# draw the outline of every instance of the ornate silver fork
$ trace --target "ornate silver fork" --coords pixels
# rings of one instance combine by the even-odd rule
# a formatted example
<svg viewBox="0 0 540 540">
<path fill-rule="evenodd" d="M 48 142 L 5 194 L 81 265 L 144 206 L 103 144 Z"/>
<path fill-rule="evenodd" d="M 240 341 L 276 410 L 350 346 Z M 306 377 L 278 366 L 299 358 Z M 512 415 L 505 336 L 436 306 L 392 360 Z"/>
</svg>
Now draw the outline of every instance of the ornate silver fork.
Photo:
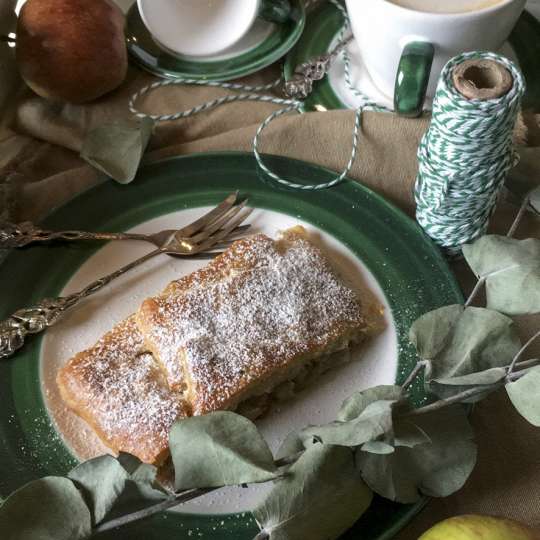
<svg viewBox="0 0 540 540">
<path fill-rule="evenodd" d="M 85 240 L 96 241 L 136 240 L 149 242 L 157 247 L 161 247 L 166 241 L 179 232 L 174 229 L 168 229 L 151 234 L 114 232 L 90 232 L 77 230 L 55 231 L 42 229 L 31 222 L 28 221 L 19 223 L 3 223 L 0 229 L 0 249 L 17 248 L 27 246 L 28 244 L 45 242 L 57 240 L 72 241 L 85 241 Z M 237 194 L 231 194 L 226 200 L 232 200 L 232 196 L 236 198 Z M 218 211 L 219 207 L 214 210 Z"/>
<path fill-rule="evenodd" d="M 172 232 L 157 249 L 111 273 L 91 283 L 80 291 L 63 297 L 43 299 L 33 307 L 18 310 L 7 319 L 0 322 L 0 359 L 8 357 L 23 346 L 27 335 L 39 333 L 56 323 L 65 312 L 83 299 L 95 293 L 123 274 L 160 254 L 167 254 L 190 257 L 206 251 L 233 235 L 253 210 L 244 208 L 246 200 L 236 205 L 237 194 L 232 194 L 215 208 L 197 220 L 183 228 Z"/>
</svg>

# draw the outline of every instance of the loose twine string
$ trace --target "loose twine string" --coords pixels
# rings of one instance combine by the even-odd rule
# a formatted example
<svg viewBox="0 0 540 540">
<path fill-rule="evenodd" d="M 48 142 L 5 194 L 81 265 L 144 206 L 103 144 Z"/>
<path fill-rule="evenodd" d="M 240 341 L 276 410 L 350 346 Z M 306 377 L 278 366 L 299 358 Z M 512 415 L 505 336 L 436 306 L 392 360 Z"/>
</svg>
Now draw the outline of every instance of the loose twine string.
<svg viewBox="0 0 540 540">
<path fill-rule="evenodd" d="M 511 61 L 497 54 L 472 52 L 462 54 L 448 61 L 441 74 L 434 99 L 431 123 L 419 146 L 418 153 L 419 171 L 415 185 L 416 215 L 417 221 L 431 238 L 451 256 L 459 255 L 462 245 L 472 241 L 485 233 L 499 194 L 509 170 L 518 163 L 519 158 L 514 148 L 512 136 L 525 87 L 522 74 Z M 467 99 L 455 89 L 452 78 L 454 68 L 469 59 L 489 59 L 504 65 L 511 73 L 514 83 L 509 92 L 501 97 L 489 100 Z"/>
<path fill-rule="evenodd" d="M 450 60 L 441 74 L 434 101 L 431 124 L 418 149 L 419 171 L 415 187 L 415 196 L 417 207 L 417 220 L 429 236 L 452 256 L 460 253 L 460 246 L 484 234 L 501 188 L 509 169 L 517 163 L 518 158 L 512 144 L 512 134 L 524 89 L 523 77 L 514 64 L 502 56 L 491 53 L 465 53 Z M 251 146 L 259 168 L 274 181 L 290 188 L 302 190 L 321 190 L 337 185 L 348 175 L 357 156 L 362 112 L 368 110 L 391 112 L 391 110 L 374 102 L 352 84 L 350 57 L 345 46 L 340 52 L 344 63 L 344 74 L 347 87 L 361 101 L 355 113 L 351 153 L 348 162 L 343 171 L 328 182 L 317 184 L 300 184 L 278 175 L 266 165 L 259 150 L 261 137 L 264 130 L 276 119 L 291 112 L 302 113 L 303 101 L 281 98 L 260 93 L 273 90 L 283 83 L 282 76 L 269 84 L 258 86 L 183 78 L 159 81 L 144 87 L 132 96 L 129 102 L 129 109 L 137 118 L 149 118 L 156 122 L 167 122 L 189 117 L 231 102 L 244 101 L 268 102 L 285 106 L 267 117 L 257 129 Z M 466 99 L 453 87 L 452 72 L 454 67 L 471 58 L 484 58 L 496 60 L 509 69 L 515 82 L 509 93 L 499 99 L 484 101 Z M 143 96 L 163 86 L 192 85 L 224 88 L 241 92 L 212 100 L 187 110 L 171 114 L 155 115 L 144 113 L 136 108 L 136 102 Z M 336 0 L 329 0 L 343 15 L 343 25 L 337 37 L 338 44 L 351 32 L 347 10 Z M 306 8 L 317 1 L 307 1 Z"/>
<path fill-rule="evenodd" d="M 317 184 L 300 184 L 287 179 L 272 171 L 265 163 L 259 150 L 262 133 L 274 120 L 283 115 L 294 112 L 302 113 L 303 102 L 299 100 L 279 98 L 275 96 L 262 94 L 260 92 L 270 91 L 284 83 L 283 76 L 266 85 L 256 86 L 250 86 L 241 84 L 183 78 L 159 81 L 142 88 L 131 97 L 129 103 L 129 111 L 139 118 L 149 118 L 156 122 L 167 122 L 186 118 L 231 102 L 248 101 L 267 102 L 285 106 L 267 117 L 259 126 L 254 137 L 252 145 L 253 152 L 258 165 L 265 174 L 278 183 L 293 189 L 306 190 L 319 190 L 331 187 L 339 183 L 348 175 L 356 158 L 361 121 L 361 115 L 364 110 L 388 110 L 379 106 L 355 88 L 351 81 L 350 66 L 350 58 L 345 47 L 341 52 L 343 58 L 346 84 L 351 91 L 361 100 L 361 104 L 356 110 L 353 131 L 351 154 L 347 164 L 343 171 L 328 182 Z M 143 96 L 162 87 L 179 85 L 194 85 L 221 88 L 240 91 L 241 93 L 229 95 L 209 101 L 190 109 L 171 114 L 157 115 L 148 114 L 137 109 L 136 102 Z M 344 22 L 338 36 L 338 43 L 350 32 L 349 18 L 345 9 L 337 0 L 329 0 L 342 14 Z M 306 9 L 316 2 L 312 0 L 305 3 Z"/>
</svg>

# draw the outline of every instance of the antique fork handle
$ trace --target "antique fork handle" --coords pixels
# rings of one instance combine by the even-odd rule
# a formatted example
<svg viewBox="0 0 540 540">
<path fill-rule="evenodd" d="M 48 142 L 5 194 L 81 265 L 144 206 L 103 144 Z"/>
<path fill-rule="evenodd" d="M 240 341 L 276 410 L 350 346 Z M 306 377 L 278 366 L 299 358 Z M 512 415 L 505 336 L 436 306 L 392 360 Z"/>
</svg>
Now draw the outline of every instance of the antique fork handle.
<svg viewBox="0 0 540 540">
<path fill-rule="evenodd" d="M 57 322 L 66 310 L 74 306 L 83 299 L 97 292 L 119 276 L 162 253 L 166 253 L 166 249 L 158 248 L 140 258 L 93 282 L 80 291 L 64 297 L 42 299 L 36 306 L 19 309 L 7 319 L 0 322 L 0 359 L 8 357 L 23 346 L 27 335 L 40 333 Z"/>
<path fill-rule="evenodd" d="M 15 248 L 22 247 L 34 242 L 43 242 L 60 239 L 72 241 L 75 240 L 123 240 L 127 239 L 138 240 L 148 240 L 147 235 L 134 233 L 109 233 L 89 232 L 73 230 L 67 231 L 50 231 L 40 229 L 30 222 L 24 222 L 19 224 L 4 224 L 0 230 L 0 249 L 5 248 Z"/>
</svg>

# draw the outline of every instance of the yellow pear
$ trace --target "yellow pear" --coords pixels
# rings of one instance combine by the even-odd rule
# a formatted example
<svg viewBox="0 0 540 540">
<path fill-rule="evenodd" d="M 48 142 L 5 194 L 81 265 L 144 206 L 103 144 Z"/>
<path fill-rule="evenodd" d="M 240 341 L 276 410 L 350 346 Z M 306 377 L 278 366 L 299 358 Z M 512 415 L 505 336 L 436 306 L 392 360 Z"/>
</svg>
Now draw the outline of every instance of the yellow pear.
<svg viewBox="0 0 540 540">
<path fill-rule="evenodd" d="M 540 540 L 540 532 L 531 529 L 515 521 L 488 516 L 476 515 L 464 515 L 447 519 L 437 524 L 422 535 L 418 540 Z"/>
</svg>

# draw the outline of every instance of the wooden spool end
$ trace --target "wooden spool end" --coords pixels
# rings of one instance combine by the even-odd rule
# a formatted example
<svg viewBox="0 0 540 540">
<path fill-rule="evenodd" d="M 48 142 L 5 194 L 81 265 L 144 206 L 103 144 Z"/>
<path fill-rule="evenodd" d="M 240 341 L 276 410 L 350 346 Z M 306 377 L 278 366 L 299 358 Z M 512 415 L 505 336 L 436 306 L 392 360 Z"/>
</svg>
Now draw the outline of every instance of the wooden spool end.
<svg viewBox="0 0 540 540">
<path fill-rule="evenodd" d="M 513 77 L 507 68 L 503 65 L 496 61 L 488 59 L 475 59 L 465 61 L 454 68 L 453 73 L 453 82 L 456 90 L 462 94 L 465 98 L 485 101 L 500 98 L 509 92 L 513 85 Z"/>
</svg>

